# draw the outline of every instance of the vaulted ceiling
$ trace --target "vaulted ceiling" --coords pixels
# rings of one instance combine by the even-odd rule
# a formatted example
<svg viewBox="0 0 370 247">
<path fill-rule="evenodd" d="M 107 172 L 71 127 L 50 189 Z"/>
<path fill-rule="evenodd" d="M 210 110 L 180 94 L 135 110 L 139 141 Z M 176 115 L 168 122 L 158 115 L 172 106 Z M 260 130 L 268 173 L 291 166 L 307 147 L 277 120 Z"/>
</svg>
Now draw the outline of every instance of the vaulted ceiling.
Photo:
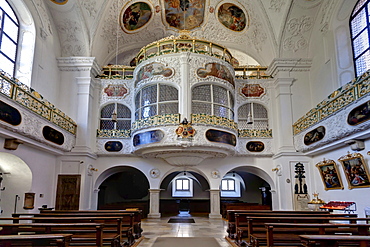
<svg viewBox="0 0 370 247">
<path fill-rule="evenodd" d="M 166 7 L 173 2 L 192 4 L 196 2 L 201 3 L 204 10 L 203 22 L 197 27 L 190 30 L 190 36 L 205 39 L 226 46 L 239 61 L 241 65 L 252 64 L 256 62 L 262 65 L 269 65 L 272 60 L 277 57 L 286 58 L 305 58 L 309 57 L 310 40 L 313 32 L 326 32 L 334 11 L 347 0 L 244 0 L 240 1 L 210 0 L 139 0 L 135 1 L 123 0 L 33 0 L 40 15 L 44 15 L 43 22 L 43 31 L 47 35 L 56 32 L 59 37 L 61 56 L 91 56 L 96 57 L 99 64 L 115 63 L 128 65 L 130 61 L 143 46 L 167 36 L 179 34 L 179 30 L 170 26 L 166 21 Z M 121 27 L 122 16 L 129 6 L 137 2 L 143 2 L 150 6 L 151 12 L 151 17 L 147 23 L 139 29 L 129 32 Z M 246 19 L 246 27 L 240 31 L 234 31 L 226 27 L 220 22 L 219 9 L 224 3 L 233 4 L 244 12 Z"/>
</svg>

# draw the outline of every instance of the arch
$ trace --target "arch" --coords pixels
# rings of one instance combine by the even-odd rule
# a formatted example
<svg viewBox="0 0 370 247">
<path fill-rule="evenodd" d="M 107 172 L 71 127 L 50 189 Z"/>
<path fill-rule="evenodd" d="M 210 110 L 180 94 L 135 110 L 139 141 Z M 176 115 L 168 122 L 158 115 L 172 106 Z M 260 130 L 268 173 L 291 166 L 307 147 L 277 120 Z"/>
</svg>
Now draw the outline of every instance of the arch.
<svg viewBox="0 0 370 247">
<path fill-rule="evenodd" d="M 32 182 L 32 173 L 29 167 L 23 160 L 16 156 L 12 154 L 0 152 L 0 177 L 3 179 L 0 183 L 1 189 L 5 188 L 6 189 L 0 192 L 0 206 L 3 211 L 2 217 L 11 217 L 11 214 L 14 213 L 15 203 L 14 199 L 16 195 L 22 197 L 25 192 L 29 192 L 31 190 Z M 17 209 L 21 209 L 21 205 L 17 204 Z"/>
<path fill-rule="evenodd" d="M 17 53 L 14 77 L 26 85 L 31 86 L 31 81 L 33 62 L 34 53 L 36 38 L 36 30 L 34 21 L 32 16 L 28 8 L 23 0 L 11 0 L 7 2 L 13 9 L 19 21 L 19 31 Z"/>
<path fill-rule="evenodd" d="M 247 103 L 240 105 L 237 111 L 239 129 L 264 129 L 268 128 L 269 124 L 269 113 L 268 109 L 265 105 L 260 102 L 249 101 Z M 256 117 L 256 115 L 259 111 L 262 114 L 266 114 L 266 117 Z M 257 120 L 255 119 L 260 120 L 259 122 L 261 126 L 256 126 L 254 120 Z M 249 121 L 252 121 L 251 126 L 247 126 L 247 125 Z M 241 115 L 242 113 L 246 113 L 246 116 Z M 244 108 L 249 108 L 246 112 Z M 260 110 L 257 109 L 260 107 Z"/>
</svg>

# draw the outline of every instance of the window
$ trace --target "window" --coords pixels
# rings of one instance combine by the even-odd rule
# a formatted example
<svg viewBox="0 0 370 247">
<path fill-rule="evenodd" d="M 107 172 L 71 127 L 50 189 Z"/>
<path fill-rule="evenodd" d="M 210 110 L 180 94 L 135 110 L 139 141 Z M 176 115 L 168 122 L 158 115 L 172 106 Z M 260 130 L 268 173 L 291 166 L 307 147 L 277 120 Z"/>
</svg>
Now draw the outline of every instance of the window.
<svg viewBox="0 0 370 247">
<path fill-rule="evenodd" d="M 13 77 L 15 76 L 15 67 L 17 55 L 19 29 L 18 19 L 13 10 L 7 1 L 0 1 L 0 63 L 1 69 Z"/>
<path fill-rule="evenodd" d="M 176 182 L 176 191 L 189 191 L 190 189 L 189 183 L 189 179 L 177 179 Z"/>
<path fill-rule="evenodd" d="M 356 76 L 360 76 L 370 68 L 370 46 L 369 42 L 370 38 L 370 18 L 369 20 L 370 7 L 369 0 L 359 0 L 356 5 L 354 9 L 350 18 L 350 26 L 352 46 L 355 68 Z"/>
<path fill-rule="evenodd" d="M 135 116 L 135 120 L 143 119 L 157 115 L 176 114 L 178 113 L 178 91 L 175 87 L 163 84 L 156 84 L 145 87 L 139 91 L 135 98 L 135 109 L 136 107 Z"/>
<path fill-rule="evenodd" d="M 239 107 L 238 112 L 238 128 L 241 129 L 268 129 L 268 116 L 266 108 L 262 105 L 257 103 L 248 103 L 243 105 Z"/>
<path fill-rule="evenodd" d="M 221 190 L 224 191 L 235 191 L 235 180 L 233 179 L 223 179 L 221 182 Z"/>
<path fill-rule="evenodd" d="M 113 130 L 111 129 L 124 130 L 130 130 L 131 128 L 131 113 L 130 109 L 126 106 L 122 104 L 116 103 L 112 103 L 105 106 L 101 109 L 100 128 L 100 129 Z M 117 113 L 117 121 L 112 121 L 112 117 L 113 113 Z"/>
<path fill-rule="evenodd" d="M 192 91 L 192 114 L 203 114 L 212 115 L 220 117 L 224 117 L 230 119 L 234 119 L 234 110 L 233 112 L 234 104 L 234 100 L 232 95 L 230 91 L 222 87 L 210 84 L 206 85 L 196 86 Z"/>
</svg>

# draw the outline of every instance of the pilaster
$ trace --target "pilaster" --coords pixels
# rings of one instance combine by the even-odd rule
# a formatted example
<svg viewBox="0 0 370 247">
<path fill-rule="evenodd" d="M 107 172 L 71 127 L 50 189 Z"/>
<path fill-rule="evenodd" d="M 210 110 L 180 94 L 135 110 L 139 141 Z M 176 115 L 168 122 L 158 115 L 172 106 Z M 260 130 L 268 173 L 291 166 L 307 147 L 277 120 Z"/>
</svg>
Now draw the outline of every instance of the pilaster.
<svg viewBox="0 0 370 247">
<path fill-rule="evenodd" d="M 218 189 L 211 189 L 209 190 L 210 194 L 210 211 L 209 218 L 222 218 L 221 214 L 220 213 L 220 190 Z"/>
<path fill-rule="evenodd" d="M 152 219 L 156 218 L 160 218 L 161 216 L 160 212 L 159 214 L 160 197 L 160 193 L 161 189 L 149 189 L 150 197 L 150 201 L 148 218 L 152 218 Z"/>
</svg>

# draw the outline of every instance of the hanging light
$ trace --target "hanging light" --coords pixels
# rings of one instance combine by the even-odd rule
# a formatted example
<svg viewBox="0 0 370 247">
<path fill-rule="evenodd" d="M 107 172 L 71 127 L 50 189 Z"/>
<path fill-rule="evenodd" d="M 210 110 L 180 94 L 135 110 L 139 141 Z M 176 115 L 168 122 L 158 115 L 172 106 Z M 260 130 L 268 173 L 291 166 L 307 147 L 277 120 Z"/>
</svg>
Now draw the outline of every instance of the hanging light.
<svg viewBox="0 0 370 247">
<path fill-rule="evenodd" d="M 233 171 L 232 174 L 233 177 L 235 177 L 235 171 Z"/>
<path fill-rule="evenodd" d="M 247 124 L 252 124 L 253 122 L 252 113 L 251 115 L 251 111 L 252 107 L 251 109 L 251 103 L 249 103 L 249 110 L 247 118 Z"/>
<path fill-rule="evenodd" d="M 183 174 L 185 177 L 187 174 L 185 170 Z"/>
<path fill-rule="evenodd" d="M 113 122 L 117 122 L 117 114 L 115 110 L 114 110 L 111 117 L 111 121 Z"/>
</svg>

